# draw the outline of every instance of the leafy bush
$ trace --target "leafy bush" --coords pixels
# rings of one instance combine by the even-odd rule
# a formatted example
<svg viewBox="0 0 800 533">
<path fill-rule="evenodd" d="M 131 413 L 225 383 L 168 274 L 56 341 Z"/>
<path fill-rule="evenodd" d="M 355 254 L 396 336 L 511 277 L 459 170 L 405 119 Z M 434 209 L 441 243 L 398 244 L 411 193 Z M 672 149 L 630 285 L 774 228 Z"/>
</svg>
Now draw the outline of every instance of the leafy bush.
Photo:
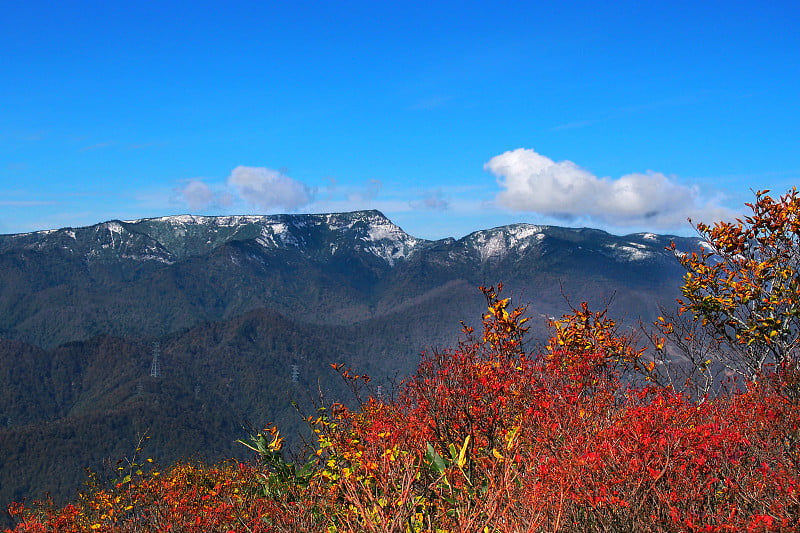
<svg viewBox="0 0 800 533">
<path fill-rule="evenodd" d="M 800 529 L 800 406 L 786 391 L 788 362 L 796 360 L 790 330 L 743 327 L 739 338 L 734 333 L 738 323 L 706 309 L 723 289 L 728 278 L 710 271 L 705 287 L 694 285 L 695 275 L 687 276 L 686 307 L 731 342 L 772 349 L 771 342 L 789 343 L 780 356 L 771 356 L 780 367 L 763 366 L 742 386 L 714 398 L 690 396 L 655 378 L 655 361 L 602 312 L 593 312 L 584 305 L 550 324 L 553 336 L 542 350 L 526 350 L 524 309 L 501 297 L 502 286 L 481 288 L 488 302 L 481 334 L 465 326 L 463 339 L 455 348 L 425 354 L 418 369 L 389 401 L 370 397 L 354 409 L 338 403 L 321 406 L 316 416 L 309 418 L 317 439 L 298 467 L 282 456 L 280 433 L 270 426 L 248 444 L 260 457 L 254 464 L 179 464 L 164 472 L 134 473 L 111 488 L 98 487 L 66 508 L 11 506 L 20 523 L 14 531 L 235 531 L 402 532 L 639 531 L 794 531 Z M 624 378 L 626 370 L 639 368 L 652 378 L 639 387 Z M 369 379 L 333 365 L 356 390 Z M 780 299 L 794 290 L 794 304 L 780 303 L 791 318 L 796 308 L 796 282 L 788 281 Z M 690 272 L 700 271 L 708 257 L 704 254 L 686 260 Z M 719 252 L 726 241 L 712 243 Z"/>
<path fill-rule="evenodd" d="M 726 372 L 753 382 L 770 373 L 788 371 L 786 378 L 795 373 L 800 345 L 800 195 L 793 189 L 775 200 L 765 191 L 757 191 L 755 202 L 747 204 L 753 214 L 732 222 L 719 222 L 711 226 L 701 223 L 695 227 L 705 242 L 700 252 L 680 253 L 672 246 L 678 259 L 686 269 L 679 314 L 688 313 L 696 326 L 690 332 L 682 331 L 683 345 L 697 348 L 699 342 L 705 347 L 702 358 L 697 358 L 696 363 L 707 367 L 715 363 Z M 662 321 L 661 328 L 670 335 L 674 332 L 673 321 Z"/>
</svg>

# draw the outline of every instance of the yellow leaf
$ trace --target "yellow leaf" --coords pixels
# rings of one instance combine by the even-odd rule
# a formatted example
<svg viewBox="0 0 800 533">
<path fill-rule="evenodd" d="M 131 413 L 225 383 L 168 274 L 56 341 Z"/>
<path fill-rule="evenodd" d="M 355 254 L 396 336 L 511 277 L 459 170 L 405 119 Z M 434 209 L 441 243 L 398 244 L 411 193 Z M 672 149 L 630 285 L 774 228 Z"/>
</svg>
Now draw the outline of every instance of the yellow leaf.
<svg viewBox="0 0 800 533">
<path fill-rule="evenodd" d="M 466 453 L 469 442 L 471 436 L 467 435 L 465 439 L 464 443 L 459 453 L 457 461 L 459 468 L 463 468 L 466 462 Z"/>
<path fill-rule="evenodd" d="M 516 426 L 509 434 L 507 437 L 506 449 L 510 451 L 514 444 L 514 441 L 519 431 L 520 427 Z"/>
</svg>

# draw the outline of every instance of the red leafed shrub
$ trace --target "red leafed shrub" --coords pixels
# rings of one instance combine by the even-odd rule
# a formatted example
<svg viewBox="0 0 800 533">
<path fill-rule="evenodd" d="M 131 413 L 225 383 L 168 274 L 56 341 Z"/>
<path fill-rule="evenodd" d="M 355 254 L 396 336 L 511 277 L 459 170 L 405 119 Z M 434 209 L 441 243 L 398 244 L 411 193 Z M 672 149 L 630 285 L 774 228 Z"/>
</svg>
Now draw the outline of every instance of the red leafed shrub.
<svg viewBox="0 0 800 533">
<path fill-rule="evenodd" d="M 317 416 L 309 419 L 317 438 L 306 458 L 297 464 L 284 460 L 279 432 L 270 427 L 247 443 L 260 457 L 256 464 L 177 465 L 161 473 L 133 471 L 111 488 L 98 487 L 67 507 L 12 505 L 9 510 L 19 521 L 16 532 L 120 531 L 373 532 L 607 532 L 654 531 L 679 532 L 800 531 L 800 376 L 796 358 L 797 330 L 792 321 L 800 315 L 800 282 L 794 272 L 800 203 L 794 193 L 775 202 L 759 192 L 756 216 L 737 226 L 700 227 L 728 263 L 711 263 L 708 254 L 687 256 L 686 310 L 693 311 L 712 341 L 738 347 L 730 370 L 748 369 L 747 383 L 715 396 L 682 394 L 655 364 L 665 352 L 665 338 L 656 337 L 656 357 L 640 349 L 602 312 L 593 312 L 584 305 L 551 324 L 553 336 L 542 351 L 526 351 L 524 310 L 501 296 L 502 286 L 482 288 L 487 302 L 482 334 L 464 326 L 464 338 L 456 347 L 427 354 L 392 402 L 369 399 L 354 410 L 338 403 L 321 407 Z M 692 356 L 700 371 L 687 373 L 708 382 L 710 361 Z M 367 379 L 333 365 L 354 387 Z M 626 372 L 645 371 L 644 385 L 635 387 Z M 659 331 L 669 334 L 676 330 L 663 319 Z M 758 305 L 750 305 L 754 294 L 766 295 Z M 769 232 L 795 232 L 781 239 Z M 779 259 L 766 257 L 774 247 Z"/>
<path fill-rule="evenodd" d="M 664 386 L 635 388 L 620 385 L 622 369 L 640 365 L 643 355 L 604 313 L 592 313 L 585 305 L 552 324 L 553 338 L 539 354 L 524 351 L 525 311 L 500 296 L 500 289 L 483 288 L 488 303 L 481 336 L 465 327 L 465 338 L 456 348 L 426 355 L 393 403 L 371 399 L 355 410 L 336 403 L 325 408 L 311 421 L 318 440 L 303 467 L 285 461 L 281 454 L 281 439 L 274 427 L 255 437 L 250 446 L 260 454 L 258 464 L 179 464 L 161 473 L 137 474 L 110 488 L 97 488 L 66 508 L 11 506 L 20 523 L 14 531 L 325 531 L 468 531 L 788 531 L 800 528 L 800 457 L 797 452 L 799 407 L 766 378 L 741 391 L 698 403 Z M 363 380 L 337 367 L 348 380 Z"/>
</svg>

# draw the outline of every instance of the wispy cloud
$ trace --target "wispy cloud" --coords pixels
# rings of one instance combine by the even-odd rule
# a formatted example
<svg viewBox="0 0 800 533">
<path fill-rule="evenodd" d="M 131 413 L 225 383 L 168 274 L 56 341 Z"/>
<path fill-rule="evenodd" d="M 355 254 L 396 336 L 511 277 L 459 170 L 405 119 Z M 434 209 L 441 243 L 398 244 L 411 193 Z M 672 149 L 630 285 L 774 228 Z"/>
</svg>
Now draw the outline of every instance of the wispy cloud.
<svg viewBox="0 0 800 533">
<path fill-rule="evenodd" d="M 438 211 L 447 211 L 450 207 L 450 201 L 445 198 L 441 190 L 438 190 L 427 193 L 423 198 L 416 200 L 410 202 L 411 207 L 417 210 Z"/>
<path fill-rule="evenodd" d="M 701 92 L 699 93 L 680 96 L 672 98 L 614 108 L 594 114 L 595 116 L 574 120 L 567 123 L 561 124 L 550 128 L 551 131 L 559 131 L 577 129 L 587 127 L 628 116 L 637 114 L 666 107 L 677 107 L 696 103 L 706 95 Z"/>
<path fill-rule="evenodd" d="M 0 200 L 0 206 L 17 207 L 27 207 L 40 206 L 57 205 L 58 202 L 52 201 L 30 200 L 13 200 L 9 201 L 5 200 Z"/>
<path fill-rule="evenodd" d="M 151 141 L 153 142 L 133 143 L 129 144 L 124 147 L 128 150 L 138 150 L 152 148 L 163 147 L 169 144 L 165 141 Z"/>
<path fill-rule="evenodd" d="M 553 131 L 558 131 L 574 129 L 578 129 L 592 125 L 598 122 L 598 120 L 579 120 L 557 126 L 552 128 Z"/>
<path fill-rule="evenodd" d="M 28 131 L 12 131 L 14 132 L 0 133 L 0 140 L 16 142 L 36 142 L 44 139 L 47 137 L 47 133 L 43 131 L 32 132 Z"/>
<path fill-rule="evenodd" d="M 436 96 L 428 98 L 422 99 L 410 105 L 408 109 L 414 111 L 420 111 L 437 109 L 447 104 L 453 98 L 450 96 Z"/>
<path fill-rule="evenodd" d="M 122 143 L 115 141 L 107 141 L 84 146 L 78 150 L 81 152 L 85 152 L 106 149 L 116 147 L 126 150 L 140 150 L 167 146 L 169 143 L 165 141 L 150 141 L 144 142 Z M 85 140 L 85 138 L 78 138 L 75 140 L 79 142 Z"/>
<path fill-rule="evenodd" d="M 702 199 L 697 188 L 679 183 L 676 179 L 657 172 L 632 173 L 616 179 L 598 177 L 570 161 L 556 162 L 530 149 L 519 148 L 494 157 L 484 165 L 484 169 L 492 173 L 503 190 L 496 197 L 497 204 L 515 212 L 530 212 L 564 220 L 587 218 L 596 222 L 622 227 L 646 225 L 655 228 L 672 228 L 685 224 L 690 217 L 696 221 L 730 219 L 735 214 L 711 200 Z"/>
<path fill-rule="evenodd" d="M 102 149 L 113 147 L 117 144 L 115 141 L 109 141 L 86 146 L 79 150 L 80 152 L 84 152 Z"/>
<path fill-rule="evenodd" d="M 383 183 L 379 180 L 375 179 L 370 179 L 365 183 L 363 187 L 354 191 L 350 191 L 347 195 L 348 201 L 354 204 L 368 204 L 377 197 L 383 187 Z"/>
</svg>

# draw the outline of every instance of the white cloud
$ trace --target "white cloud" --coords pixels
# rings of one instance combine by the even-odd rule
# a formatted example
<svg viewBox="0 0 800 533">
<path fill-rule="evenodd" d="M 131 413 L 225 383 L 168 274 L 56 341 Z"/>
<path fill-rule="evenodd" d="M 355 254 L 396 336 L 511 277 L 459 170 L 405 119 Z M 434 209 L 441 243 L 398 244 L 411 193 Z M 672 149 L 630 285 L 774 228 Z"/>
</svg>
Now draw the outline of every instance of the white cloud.
<svg viewBox="0 0 800 533">
<path fill-rule="evenodd" d="M 285 175 L 278 171 L 263 167 L 257 167 L 237 166 L 227 179 L 227 184 L 234 189 L 237 195 L 246 202 L 263 210 L 281 209 L 292 211 L 307 205 L 312 199 L 312 192 L 308 186 Z"/>
<path fill-rule="evenodd" d="M 201 210 L 215 203 L 215 194 L 207 184 L 198 180 L 191 180 L 186 186 L 179 190 L 179 193 L 184 202 L 186 202 L 192 210 Z"/>
<path fill-rule="evenodd" d="M 516 212 L 531 212 L 562 219 L 588 218 L 601 223 L 621 226 L 647 225 L 656 228 L 681 227 L 688 219 L 713 221 L 732 217 L 731 211 L 701 199 L 697 188 L 684 185 L 663 174 L 651 171 L 626 175 L 616 179 L 600 178 L 570 161 L 556 162 L 530 149 L 519 148 L 494 157 L 484 165 L 484 169 L 492 173 L 503 190 L 496 197 L 497 204 Z"/>
</svg>

